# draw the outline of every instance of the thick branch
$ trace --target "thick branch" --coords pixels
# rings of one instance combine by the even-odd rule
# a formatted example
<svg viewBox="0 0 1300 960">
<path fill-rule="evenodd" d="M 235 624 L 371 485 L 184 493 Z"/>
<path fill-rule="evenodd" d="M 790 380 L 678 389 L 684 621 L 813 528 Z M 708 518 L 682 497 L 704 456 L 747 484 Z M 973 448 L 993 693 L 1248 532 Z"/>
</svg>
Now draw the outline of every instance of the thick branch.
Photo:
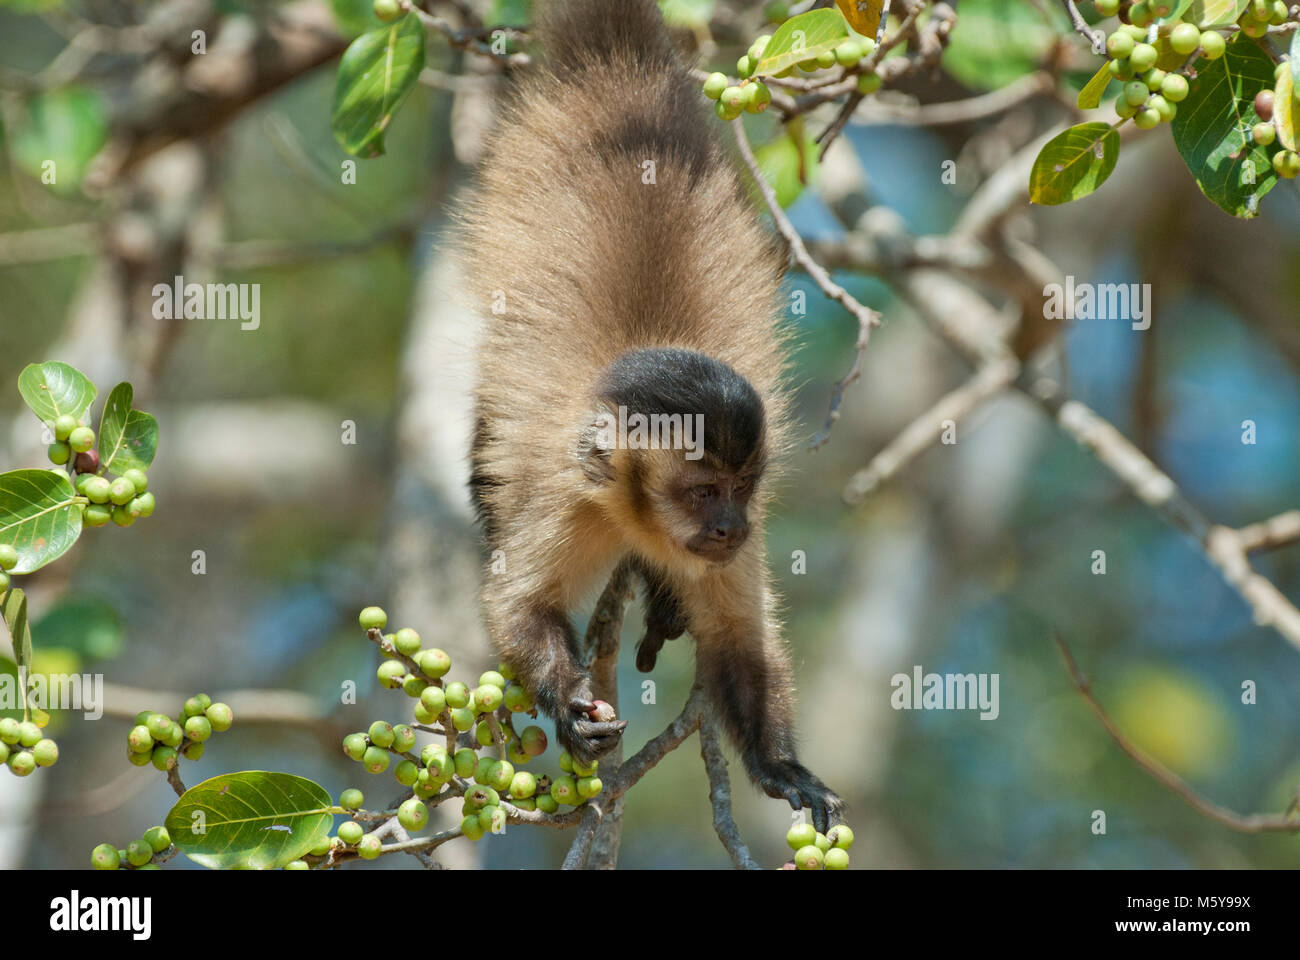
<svg viewBox="0 0 1300 960">
<path fill-rule="evenodd" d="M 762 869 L 753 859 L 740 834 L 739 829 L 731 813 L 730 786 L 726 760 L 722 750 L 716 727 L 710 720 L 701 723 L 699 730 L 701 754 L 709 779 L 714 828 L 736 869 L 757 870 Z"/>
</svg>

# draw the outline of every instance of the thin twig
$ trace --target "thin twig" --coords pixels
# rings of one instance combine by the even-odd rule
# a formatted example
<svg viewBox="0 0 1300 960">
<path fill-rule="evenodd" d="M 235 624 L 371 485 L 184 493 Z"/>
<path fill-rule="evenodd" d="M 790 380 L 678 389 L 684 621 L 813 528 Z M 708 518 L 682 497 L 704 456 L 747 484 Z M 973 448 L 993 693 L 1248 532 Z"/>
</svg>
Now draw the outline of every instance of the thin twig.
<svg viewBox="0 0 1300 960">
<path fill-rule="evenodd" d="M 704 721 L 699 728 L 701 755 L 708 776 L 710 787 L 709 793 L 715 830 L 736 869 L 757 870 L 762 869 L 754 860 L 740 835 L 739 828 L 732 815 L 730 800 L 730 785 L 726 762 L 716 728 L 712 721 Z"/>
</svg>

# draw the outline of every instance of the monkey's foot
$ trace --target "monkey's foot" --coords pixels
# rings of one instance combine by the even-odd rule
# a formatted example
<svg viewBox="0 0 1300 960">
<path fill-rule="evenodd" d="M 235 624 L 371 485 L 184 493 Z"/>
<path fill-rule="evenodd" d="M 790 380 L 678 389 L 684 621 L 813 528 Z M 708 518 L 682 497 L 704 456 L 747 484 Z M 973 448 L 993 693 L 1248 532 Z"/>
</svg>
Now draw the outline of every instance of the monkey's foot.
<svg viewBox="0 0 1300 960">
<path fill-rule="evenodd" d="M 833 818 L 837 823 L 842 817 L 844 806 L 842 799 L 806 768 L 794 761 L 778 761 L 764 765 L 754 772 L 754 778 L 758 786 L 769 796 L 788 801 L 794 810 L 799 810 L 806 806 L 811 811 L 815 829 L 825 835 Z"/>
<path fill-rule="evenodd" d="M 653 670 L 657 661 L 657 657 L 663 646 L 666 638 L 660 635 L 648 632 L 638 644 L 636 650 L 636 666 L 639 672 L 647 673 Z"/>
<path fill-rule="evenodd" d="M 594 721 L 588 716 L 597 709 L 588 692 L 584 690 L 569 699 L 567 715 L 557 719 L 557 736 L 563 746 L 575 757 L 587 764 L 613 749 L 619 742 L 627 721 L 618 720 L 606 721 Z"/>
</svg>

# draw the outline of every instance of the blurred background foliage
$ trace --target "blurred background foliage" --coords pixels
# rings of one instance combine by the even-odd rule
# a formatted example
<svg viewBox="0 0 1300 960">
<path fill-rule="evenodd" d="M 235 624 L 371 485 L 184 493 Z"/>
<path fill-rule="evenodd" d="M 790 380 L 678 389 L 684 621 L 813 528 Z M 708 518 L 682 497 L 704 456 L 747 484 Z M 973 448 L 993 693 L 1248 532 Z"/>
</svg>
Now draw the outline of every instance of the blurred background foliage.
<svg viewBox="0 0 1300 960">
<path fill-rule="evenodd" d="M 1296 863 L 1296 837 L 1238 835 L 1200 817 L 1120 754 L 1070 685 L 1049 635 L 1059 629 L 1116 719 L 1136 742 L 1212 798 L 1239 811 L 1283 811 L 1300 785 L 1296 728 L 1300 654 L 1251 616 L 1193 544 L 1168 527 L 1018 395 L 997 399 L 856 509 L 843 505 L 842 484 L 902 427 L 965 376 L 963 367 L 880 281 L 838 277 L 885 318 L 827 447 L 797 453 L 769 539 L 798 673 L 805 759 L 849 801 L 856 867 L 1281 867 Z M 155 474 L 160 510 L 140 536 L 97 531 L 32 583 L 36 648 L 46 668 L 103 671 L 108 682 L 172 693 L 267 688 L 299 690 L 320 708 L 316 723 L 237 724 L 183 771 L 188 783 L 234 769 L 280 769 L 386 800 L 397 784 L 364 775 L 337 750 L 338 737 L 375 717 L 404 718 L 407 700 L 375 688 L 375 654 L 356 629 L 356 610 L 375 601 L 451 653 L 462 678 L 492 663 L 480 641 L 392 605 L 392 530 L 420 511 L 420 489 L 394 483 L 406 437 L 398 424 L 422 309 L 421 276 L 449 242 L 448 219 L 469 172 L 465 116 L 486 117 L 494 72 L 430 37 L 431 82 L 420 86 L 391 126 L 385 157 L 359 162 L 355 186 L 340 184 L 341 153 L 328 128 L 335 59 L 305 72 L 174 151 L 199 148 L 211 186 L 193 219 L 218 212 L 222 243 L 357 244 L 355 249 L 220 268 L 220 280 L 261 284 L 261 329 L 215 320 L 179 322 L 156 369 L 141 359 L 135 327 L 98 326 L 93 279 L 101 253 L 89 246 L 41 257 L 0 245 L 0 414 L 4 468 L 26 465 L 38 428 L 11 387 L 22 365 L 79 351 L 119 353 L 126 373 L 157 370 L 139 392 L 163 429 Z M 1155 322 L 1143 333 L 1118 320 L 1077 320 L 1065 335 L 1062 361 L 1073 392 L 1134 439 L 1217 521 L 1238 526 L 1296 506 L 1300 489 L 1300 219 L 1293 185 L 1280 188 L 1256 222 L 1232 221 L 1202 199 L 1166 137 L 1151 135 L 1129 150 L 1106 188 L 1076 206 L 1018 211 L 1026 235 L 1079 281 L 1152 283 Z M 0 5 L 3 135 L 0 141 L 0 234 L 89 224 L 92 236 L 130 226 L 140 190 L 125 180 L 79 188 L 128 100 L 107 70 L 38 94 L 15 79 L 37 75 L 87 22 L 134 23 L 150 3 L 10 0 Z M 0 777 L 0 863 L 34 867 L 83 866 L 95 842 L 127 840 L 162 819 L 174 796 L 154 770 L 130 768 L 122 756 L 127 720 L 58 716 L 61 764 L 25 781 Z M 871 195 L 920 234 L 949 231 L 975 185 L 1063 114 L 1049 98 L 980 121 L 939 127 L 852 125 L 845 136 L 868 173 Z M 901 93 L 938 103 L 1001 87 L 1039 68 L 1071 34 L 1058 5 L 1018 0 L 965 0 L 941 72 L 911 80 Z M 621 864 L 630 867 L 724 867 L 710 824 L 706 783 L 693 739 L 628 795 Z M 798 412 L 807 436 L 821 425 L 831 384 L 848 367 L 857 330 L 798 272 L 787 282 L 807 292 L 808 315 L 796 317 Z M 928 671 L 1000 674 L 1001 713 L 891 711 L 889 678 L 918 664 Z M 761 28 L 759 4 L 663 0 L 684 42 L 723 69 Z M 692 680 L 688 641 L 660 658 L 657 703 L 641 704 L 640 679 L 624 656 L 622 706 L 632 750 L 674 718 Z M 840 231 L 818 192 L 799 183 L 798 150 L 763 116 L 750 129 L 798 229 L 814 238 Z M 733 763 L 738 822 L 761 864 L 778 865 L 790 811 L 750 789 Z M 472 849 L 486 868 L 555 866 L 567 835 L 517 827 Z M 205 14 L 219 30 L 275 17 L 282 5 L 224 0 Z M 1289 597 L 1300 598 L 1300 551 L 1267 555 L 1260 566 Z M 350 35 L 371 26 L 367 4 L 335 0 L 336 28 Z M 479 5 L 488 22 L 527 25 L 527 2 Z M 58 189 L 40 184 L 40 160 L 61 158 Z M 359 705 L 337 707 L 340 678 L 357 679 Z M 358 445 L 337 444 L 341 421 L 356 421 Z M 1091 834 L 1092 811 L 1106 811 L 1107 835 Z M 192 575 L 193 550 L 206 551 L 207 575 Z M 957 161 L 958 183 L 940 181 L 943 161 Z M 1258 703 L 1242 705 L 1242 682 L 1258 684 Z M 807 552 L 807 574 L 790 572 L 794 550 Z M 1240 442 L 1246 419 L 1259 425 L 1256 445 Z M 1090 572 L 1096 549 L 1106 550 L 1106 575 Z M 623 636 L 626 653 L 641 622 L 635 611 Z M 437 564 L 404 576 L 438 581 Z"/>
</svg>

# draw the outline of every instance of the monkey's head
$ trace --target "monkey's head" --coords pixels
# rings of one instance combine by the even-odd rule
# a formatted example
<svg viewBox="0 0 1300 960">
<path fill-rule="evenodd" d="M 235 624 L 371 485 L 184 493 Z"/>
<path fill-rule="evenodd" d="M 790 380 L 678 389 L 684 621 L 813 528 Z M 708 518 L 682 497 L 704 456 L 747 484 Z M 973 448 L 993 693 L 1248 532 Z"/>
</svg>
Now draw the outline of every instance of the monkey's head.
<svg viewBox="0 0 1300 960">
<path fill-rule="evenodd" d="M 596 483 L 597 496 L 617 522 L 624 523 L 626 536 L 643 552 L 664 561 L 681 561 L 682 555 L 716 565 L 730 561 L 749 538 L 751 502 L 766 465 L 764 405 L 748 381 L 728 365 L 702 354 L 685 350 L 659 348 L 626 352 L 607 370 L 598 401 L 599 411 L 580 438 L 579 453 L 585 474 Z"/>
</svg>

